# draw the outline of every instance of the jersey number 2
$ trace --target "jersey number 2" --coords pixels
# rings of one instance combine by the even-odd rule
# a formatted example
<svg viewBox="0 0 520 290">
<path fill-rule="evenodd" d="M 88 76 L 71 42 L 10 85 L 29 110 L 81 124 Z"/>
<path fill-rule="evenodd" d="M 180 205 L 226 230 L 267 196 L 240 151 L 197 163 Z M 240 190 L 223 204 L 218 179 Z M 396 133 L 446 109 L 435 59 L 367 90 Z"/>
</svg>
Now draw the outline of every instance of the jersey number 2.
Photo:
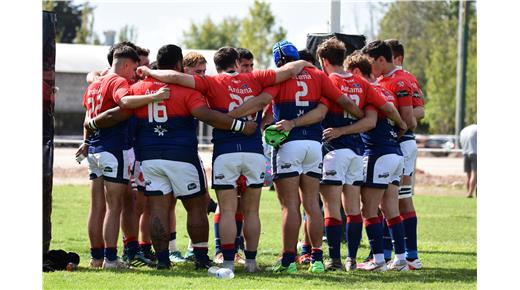
<svg viewBox="0 0 520 290">
<path fill-rule="evenodd" d="M 309 106 L 309 101 L 303 101 L 299 98 L 307 96 L 308 92 L 308 88 L 306 83 L 303 81 L 297 81 L 297 86 L 301 88 L 301 90 L 297 91 L 295 94 L 295 98 L 296 106 L 305 107 Z"/>
<path fill-rule="evenodd" d="M 360 99 L 359 95 L 355 94 L 348 94 L 349 98 L 359 107 Z M 344 111 L 344 118 L 357 119 L 357 118 L 346 111 Z"/>
</svg>

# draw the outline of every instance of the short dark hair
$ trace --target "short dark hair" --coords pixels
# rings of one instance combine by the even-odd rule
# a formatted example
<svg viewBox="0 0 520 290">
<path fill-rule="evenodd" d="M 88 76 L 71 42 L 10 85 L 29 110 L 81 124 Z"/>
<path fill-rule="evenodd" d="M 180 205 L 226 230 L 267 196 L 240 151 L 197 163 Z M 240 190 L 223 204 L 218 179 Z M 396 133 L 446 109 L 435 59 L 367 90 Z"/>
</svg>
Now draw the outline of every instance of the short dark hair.
<svg viewBox="0 0 520 290">
<path fill-rule="evenodd" d="M 340 41 L 334 37 L 333 37 L 323 42 L 318 46 L 316 54 L 319 58 L 323 58 L 329 61 L 331 65 L 342 66 L 344 60 L 346 55 L 346 48 L 343 42 Z"/>
<path fill-rule="evenodd" d="M 379 40 L 375 40 L 366 45 L 362 50 L 363 54 L 365 54 L 375 59 L 380 58 L 378 57 L 383 56 L 387 62 L 391 63 L 392 61 L 392 51 L 389 45 L 387 44 L 383 41 Z"/>
<path fill-rule="evenodd" d="M 113 61 L 113 57 L 114 51 L 118 48 L 125 46 L 128 46 L 134 49 L 135 50 L 137 50 L 137 46 L 133 43 L 129 41 L 124 41 L 112 45 L 109 49 L 109 51 L 107 55 L 107 59 L 110 66 L 112 66 Z"/>
<path fill-rule="evenodd" d="M 308 49 L 302 49 L 304 50 L 299 50 L 298 53 L 299 55 L 301 60 L 304 60 L 314 64 L 316 63 L 316 60 L 314 56 L 310 53 Z"/>
<path fill-rule="evenodd" d="M 137 53 L 132 47 L 128 46 L 123 46 L 116 49 L 113 54 L 113 59 L 121 59 L 123 58 L 133 60 L 133 61 L 138 63 L 140 59 Z"/>
<path fill-rule="evenodd" d="M 400 56 L 404 57 L 404 46 L 396 39 L 388 39 L 384 42 L 391 48 L 393 57 L 397 57 Z"/>
<path fill-rule="evenodd" d="M 139 56 L 149 56 L 150 50 L 148 49 L 137 46 L 137 47 L 136 51 Z"/>
<path fill-rule="evenodd" d="M 352 70 L 356 68 L 358 68 L 364 76 L 370 76 L 371 74 L 371 65 L 366 55 L 355 51 L 355 52 L 348 56 L 345 60 L 344 65 L 347 70 Z"/>
<path fill-rule="evenodd" d="M 157 65 L 157 61 L 154 61 L 150 63 L 150 69 L 155 70 L 159 69 L 158 68 Z"/>
<path fill-rule="evenodd" d="M 157 57 L 157 65 L 158 69 L 176 69 L 180 62 L 182 69 L 182 64 L 183 58 L 182 49 L 178 46 L 171 44 L 164 45 L 158 50 Z"/>
<path fill-rule="evenodd" d="M 239 56 L 237 50 L 231 47 L 223 47 L 218 50 L 217 51 L 214 56 L 214 61 L 217 71 L 221 71 L 233 66 L 239 58 Z"/>
<path fill-rule="evenodd" d="M 236 52 L 237 51 L 239 56 L 239 60 L 242 59 L 246 59 L 250 60 L 254 59 L 254 57 L 252 53 L 248 49 L 242 48 L 236 48 Z"/>
</svg>

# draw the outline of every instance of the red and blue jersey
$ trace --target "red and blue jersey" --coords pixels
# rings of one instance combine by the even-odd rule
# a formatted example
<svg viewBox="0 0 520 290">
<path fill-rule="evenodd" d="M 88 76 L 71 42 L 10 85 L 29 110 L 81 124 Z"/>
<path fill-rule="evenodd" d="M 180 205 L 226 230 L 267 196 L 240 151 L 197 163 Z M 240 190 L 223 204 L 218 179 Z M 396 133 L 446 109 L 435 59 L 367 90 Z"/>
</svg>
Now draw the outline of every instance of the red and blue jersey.
<svg viewBox="0 0 520 290">
<path fill-rule="evenodd" d="M 338 88 L 363 110 L 370 104 L 377 108 L 386 104 L 386 99 L 379 93 L 362 77 L 347 72 L 343 74 L 331 73 L 329 77 L 334 85 Z M 349 148 L 357 154 L 362 156 L 364 149 L 364 145 L 362 140 L 360 134 L 350 134 L 341 136 L 328 142 L 323 143 L 324 154 L 337 149 Z M 347 112 L 337 103 L 331 103 L 326 116 L 322 123 L 323 128 L 333 128 L 347 126 L 356 122 L 357 118 Z"/>
<path fill-rule="evenodd" d="M 195 89 L 206 96 L 211 109 L 226 113 L 232 111 L 246 101 L 260 94 L 263 88 L 274 84 L 276 80 L 276 74 L 274 70 L 257 70 L 250 73 L 227 72 L 212 76 L 195 76 Z M 263 154 L 260 126 L 259 125 L 256 131 L 252 136 L 247 136 L 239 132 L 234 131 L 213 128 L 214 157 L 225 153 L 242 152 L 251 152 Z M 240 119 L 251 120 L 256 122 L 260 125 L 262 115 L 261 112 Z"/>
<path fill-rule="evenodd" d="M 131 93 L 135 95 L 145 95 L 152 94 L 159 90 L 163 86 L 167 85 L 170 90 L 170 98 L 162 101 L 154 102 L 134 110 L 134 114 L 136 118 L 136 132 L 135 147 L 136 153 L 141 161 L 152 159 L 161 159 L 177 161 L 192 162 L 197 155 L 198 149 L 197 131 L 198 121 L 192 116 L 191 111 L 207 105 L 206 101 L 200 92 L 187 88 L 171 84 L 166 84 L 150 77 L 145 79 L 134 84 L 130 89 Z"/>
<path fill-rule="evenodd" d="M 320 102 L 327 106 L 331 103 L 335 103 L 343 94 L 332 82 L 325 73 L 318 69 L 314 68 L 304 68 L 300 74 L 278 85 L 267 88 L 265 92 L 269 93 L 273 98 L 273 115 L 275 122 L 285 119 L 290 120 L 301 116 L 317 107 Z M 322 133 L 323 129 L 320 122 L 309 126 L 293 128 L 290 132 L 287 141 L 300 140 L 314 140 L 320 142 L 322 138 Z"/>
<path fill-rule="evenodd" d="M 129 93 L 129 85 L 126 79 L 115 74 L 109 73 L 90 84 L 87 89 L 83 97 L 83 104 L 87 111 L 88 117 L 92 119 L 103 112 L 118 106 L 118 102 Z M 101 128 L 97 130 L 89 136 L 88 140 L 90 147 L 90 151 L 95 153 L 110 150 L 125 150 L 130 148 L 128 141 L 128 133 L 127 122 L 123 121 L 109 128 Z"/>
<path fill-rule="evenodd" d="M 378 107 L 368 106 L 366 110 L 376 110 L 378 114 L 378 119 L 375 128 L 361 134 L 362 139 L 365 146 L 364 156 L 373 155 L 397 154 L 402 156 L 402 152 L 398 142 L 399 129 L 392 120 L 388 118 Z M 398 101 L 395 97 L 392 92 L 379 85 L 373 85 L 373 87 L 377 93 L 384 97 L 386 101 L 391 102 L 394 106 L 398 107 Z"/>
<path fill-rule="evenodd" d="M 378 79 L 378 84 L 391 92 L 397 97 L 397 102 L 398 106 L 396 107 L 400 112 L 400 108 L 406 106 L 413 106 L 413 96 L 414 92 L 412 84 L 411 84 L 408 76 L 404 73 L 402 69 L 397 67 L 386 74 L 382 76 Z M 401 142 L 415 139 L 415 135 L 412 130 L 408 130 L 398 141 Z"/>
</svg>

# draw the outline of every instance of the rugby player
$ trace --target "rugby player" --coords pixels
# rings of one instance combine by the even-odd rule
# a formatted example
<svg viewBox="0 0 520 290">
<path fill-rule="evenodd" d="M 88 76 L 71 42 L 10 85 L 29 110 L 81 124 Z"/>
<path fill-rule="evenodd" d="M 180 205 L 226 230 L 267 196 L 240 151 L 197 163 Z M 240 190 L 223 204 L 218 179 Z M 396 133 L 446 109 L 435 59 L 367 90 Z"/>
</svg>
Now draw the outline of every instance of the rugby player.
<svg viewBox="0 0 520 290">
<path fill-rule="evenodd" d="M 86 129 L 84 135 L 86 143 L 78 150 L 77 155 L 88 153 L 89 171 L 91 182 L 91 195 L 92 201 L 88 225 L 91 244 L 91 267 L 116 268 L 125 268 L 129 266 L 117 258 L 117 241 L 124 194 L 129 194 L 127 190 L 129 179 L 129 165 L 127 127 L 127 122 L 122 122 L 112 127 L 98 130 L 89 135 Z M 138 96 L 131 101 L 123 101 L 122 97 L 127 96 L 129 86 L 128 81 L 135 78 L 135 70 L 139 62 L 139 58 L 135 50 L 128 46 L 123 46 L 114 50 L 113 57 L 113 63 L 107 74 L 90 84 L 84 96 L 84 105 L 87 109 L 85 119 L 86 123 L 100 113 L 108 110 L 117 106 L 124 108 L 133 108 L 154 100 L 160 100 L 169 96 L 168 90 L 162 89 L 153 95 L 145 96 Z M 102 228 L 102 243 L 100 239 L 100 228 Z"/>
<path fill-rule="evenodd" d="M 258 97 L 252 99 L 237 110 L 237 114 L 244 115 L 259 111 L 274 100 L 273 110 L 278 130 L 290 132 L 286 142 L 274 149 L 272 160 L 275 186 L 282 209 L 283 249 L 282 259 L 272 270 L 277 273 L 293 273 L 297 272 L 295 261 L 299 229 L 301 222 L 300 203 L 302 203 L 308 218 L 307 225 L 312 247 L 311 252 L 312 260 L 309 268 L 309 272 L 318 273 L 324 272 L 323 255 L 321 247 L 323 232 L 323 218 L 318 204 L 319 188 L 319 180 L 321 176 L 321 143 L 322 130 L 319 122 L 325 117 L 326 109 L 325 100 L 322 95 L 338 103 L 344 108 L 358 117 L 362 117 L 363 113 L 349 98 L 336 88 L 324 73 L 315 68 L 305 68 L 302 72 L 288 81 L 267 89 Z M 293 63 L 299 59 L 298 49 L 291 43 L 284 40 L 275 44 L 273 48 L 274 61 L 278 67 Z M 319 110 L 312 110 L 318 107 L 323 108 Z M 312 111 L 314 114 L 305 114 Z M 301 195 L 297 192 L 301 189 Z"/>
<path fill-rule="evenodd" d="M 417 218 L 412 198 L 413 194 L 413 175 L 415 171 L 415 167 L 417 155 L 417 147 L 413 131 L 408 133 L 399 140 L 404 159 L 404 170 L 399 191 L 399 205 L 405 231 L 406 258 L 408 262 L 410 269 L 421 269 L 423 266 L 418 256 L 417 243 Z M 413 112 L 417 122 L 424 117 L 424 104 L 423 93 L 414 75 L 408 71 L 404 70 L 402 66 L 404 61 L 404 47 L 398 40 L 394 39 L 385 40 L 385 43 L 392 49 L 392 59 L 398 70 L 394 73 L 403 75 L 409 82 L 413 91 L 412 100 Z M 388 247 L 387 243 L 384 247 Z"/>
<path fill-rule="evenodd" d="M 365 146 L 364 160 L 366 173 L 364 186 L 362 190 L 362 198 L 366 230 L 369 238 L 374 259 L 364 264 L 363 269 L 371 271 L 386 271 L 387 267 L 384 257 L 383 250 L 382 229 L 380 221 L 377 215 L 377 207 L 381 205 L 394 245 L 396 255 L 394 261 L 390 262 L 389 269 L 402 270 L 409 270 L 408 265 L 405 259 L 404 246 L 404 230 L 399 212 L 398 187 L 404 164 L 401 148 L 393 142 L 397 141 L 398 133 L 394 132 L 395 124 L 379 120 L 377 124 L 382 125 L 362 135 Z M 395 68 L 392 62 L 391 48 L 382 41 L 374 41 L 365 46 L 362 51 L 371 65 L 371 71 L 374 77 L 385 76 L 379 79 L 379 86 L 375 87 L 379 89 L 389 98 L 395 96 L 395 104 L 408 128 L 415 128 L 416 121 L 413 115 L 412 102 L 412 91 L 407 81 L 394 75 L 391 79 L 387 77 Z M 385 131 L 378 134 L 379 129 Z"/>
<path fill-rule="evenodd" d="M 223 266 L 234 271 L 235 243 L 237 232 L 235 218 L 237 207 L 237 200 L 236 181 L 240 175 L 244 175 L 246 179 L 247 189 L 241 200 L 244 217 L 243 229 L 246 242 L 246 271 L 255 272 L 259 270 L 256 261 L 257 250 L 260 233 L 259 207 L 260 195 L 265 173 L 265 165 L 260 131 L 259 127 L 252 137 L 247 137 L 243 134 L 225 131 L 215 128 L 213 132 L 214 149 L 213 154 L 213 178 L 212 187 L 216 190 L 220 212 L 220 219 L 219 232 L 221 239 L 221 247 L 224 258 Z M 227 113 L 231 112 L 245 101 L 259 95 L 263 88 L 284 81 L 297 74 L 306 66 L 311 65 L 306 62 L 296 62 L 274 70 L 257 70 L 249 74 L 239 74 L 238 52 L 233 48 L 225 47 L 220 49 L 215 53 L 214 60 L 218 72 L 217 76 L 207 77 L 194 76 L 170 70 L 163 70 L 151 71 L 145 67 L 139 68 L 138 72 L 145 76 L 150 76 L 167 83 L 174 83 L 197 90 L 206 95 L 211 108 Z M 260 123 L 260 115 L 255 113 L 245 118 Z"/>
<path fill-rule="evenodd" d="M 323 154 L 323 175 L 321 183 L 321 196 L 324 204 L 325 224 L 330 259 L 326 265 L 326 270 L 343 270 L 340 256 L 342 218 L 340 210 L 342 204 L 347 216 L 347 231 L 348 255 L 345 266 L 346 270 L 356 269 L 356 257 L 362 233 L 362 221 L 360 209 L 360 187 L 363 183 L 363 156 L 364 146 L 359 133 L 367 131 L 374 127 L 375 111 L 365 111 L 365 117 L 360 120 L 349 114 L 345 114 L 342 108 L 338 105 L 332 105 L 321 125 L 325 128 L 323 133 L 324 141 L 322 148 Z M 370 105 L 379 109 L 400 126 L 405 127 L 396 109 L 364 79 L 360 76 L 344 71 L 343 64 L 346 53 L 345 45 L 335 38 L 331 38 L 319 45 L 317 49 L 317 55 L 323 69 L 332 81 L 343 93 L 347 95 L 362 109 Z M 366 116 L 373 113 L 373 118 Z"/>
</svg>

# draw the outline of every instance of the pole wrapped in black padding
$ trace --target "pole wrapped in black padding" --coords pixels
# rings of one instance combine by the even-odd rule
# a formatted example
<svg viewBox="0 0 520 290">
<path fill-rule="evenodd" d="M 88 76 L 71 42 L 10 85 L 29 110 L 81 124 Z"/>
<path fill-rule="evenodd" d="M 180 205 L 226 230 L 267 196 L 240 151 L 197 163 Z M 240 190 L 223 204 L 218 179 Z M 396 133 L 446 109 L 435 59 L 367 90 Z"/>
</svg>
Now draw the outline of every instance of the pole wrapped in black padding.
<svg viewBox="0 0 520 290">
<path fill-rule="evenodd" d="M 347 50 L 347 55 L 351 54 L 354 50 L 361 49 L 366 43 L 366 39 L 364 35 L 350 35 L 338 33 L 309 33 L 307 36 L 307 40 L 306 47 L 313 56 L 316 56 L 317 47 L 323 42 L 330 38 L 335 36 L 338 40 L 342 41 L 345 45 Z M 314 64 L 319 66 L 319 62 Z"/>
</svg>

